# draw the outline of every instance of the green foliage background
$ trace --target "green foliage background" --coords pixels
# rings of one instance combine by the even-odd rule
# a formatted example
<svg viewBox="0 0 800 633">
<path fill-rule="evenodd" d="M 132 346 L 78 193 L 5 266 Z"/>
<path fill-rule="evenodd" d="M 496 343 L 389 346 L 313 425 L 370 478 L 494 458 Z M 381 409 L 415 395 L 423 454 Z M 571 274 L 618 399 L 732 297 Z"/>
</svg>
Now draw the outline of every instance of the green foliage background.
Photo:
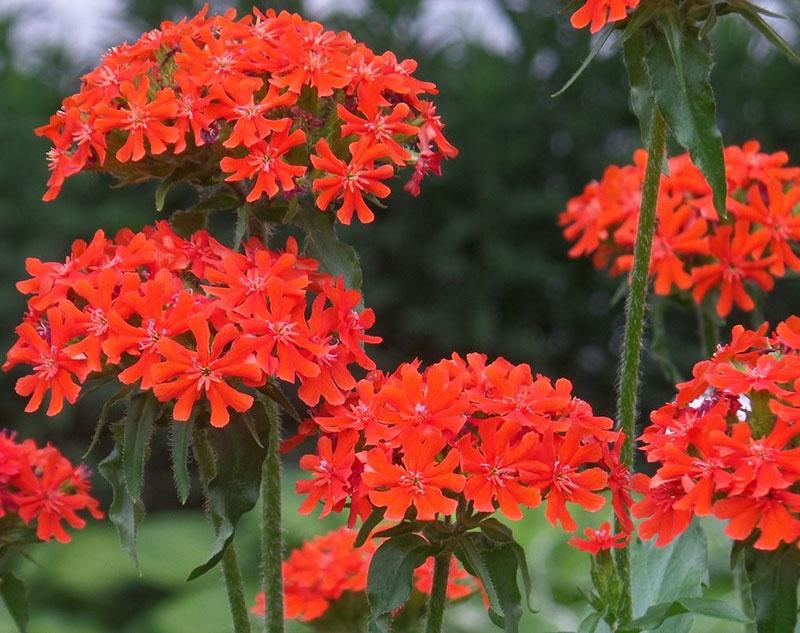
<svg viewBox="0 0 800 633">
<path fill-rule="evenodd" d="M 451 353 L 477 350 L 527 363 L 550 377 L 569 376 L 577 393 L 603 415 L 613 414 L 615 371 L 622 324 L 622 304 L 611 302 L 620 284 L 584 261 L 569 261 L 555 218 L 566 202 L 611 162 L 626 162 L 639 144 L 637 123 L 627 107 L 625 76 L 619 55 L 597 60 L 573 88 L 557 100 L 549 98 L 588 53 L 589 35 L 572 31 L 552 0 L 501 3 L 519 35 L 523 50 L 510 60 L 466 43 L 433 53 L 416 43 L 402 26 L 419 10 L 419 1 L 380 0 L 361 18 L 332 17 L 326 25 L 347 29 L 378 51 L 388 50 L 420 60 L 419 76 L 436 82 L 441 92 L 437 100 L 449 136 L 462 155 L 444 165 L 444 177 L 427 180 L 417 200 L 398 190 L 374 223 L 341 231 L 362 255 L 366 302 L 378 312 L 377 332 L 386 340 L 375 356 L 383 369 L 417 356 L 429 362 Z M 182 633 L 221 633 L 227 629 L 226 608 L 216 575 L 185 586 L 183 578 L 206 554 L 211 538 L 199 515 L 200 500 L 193 496 L 187 509 L 178 510 L 165 451 L 156 450 L 148 467 L 147 504 L 153 510 L 142 535 L 143 576 L 139 579 L 108 525 L 95 525 L 78 535 L 71 547 L 41 546 L 33 554 L 40 567 L 24 563 L 36 614 L 31 633 Z M 69 181 L 58 201 L 41 203 L 46 178 L 45 143 L 31 134 L 77 86 L 78 71 L 62 52 L 53 50 L 41 65 L 21 71 L 9 46 L 5 25 L 0 31 L 0 328 L 2 346 L 9 347 L 25 304 L 12 285 L 24 276 L 24 258 L 61 259 L 75 237 L 88 238 L 99 227 L 110 233 L 124 226 L 137 228 L 153 220 L 152 185 L 112 190 L 104 177 L 83 175 Z M 722 130 L 727 144 L 758 138 L 769 152 L 784 148 L 800 163 L 800 127 L 797 123 L 798 71 L 735 22 L 723 20 L 715 33 L 718 63 L 714 73 Z M 565 535 L 550 528 L 536 512 L 515 527 L 535 569 L 539 616 L 528 616 L 528 631 L 572 628 L 583 604 L 578 588 L 588 588 L 588 560 L 564 546 Z M 76 459 L 85 450 L 99 409 L 99 398 L 85 398 L 53 420 L 23 414 L 24 402 L 12 392 L 17 373 L 0 376 L 0 424 L 42 440 L 51 440 Z M 685 375 L 700 354 L 693 310 L 680 306 L 666 306 L 670 354 Z M 194 10 L 190 2 L 131 1 L 130 18 L 147 25 Z M 766 316 L 774 323 L 798 307 L 800 280 L 781 280 L 767 302 Z M 671 397 L 673 390 L 650 359 L 645 365 L 643 409 L 648 411 Z M 489 625 L 477 599 L 451 612 L 452 631 L 485 631 Z M 289 544 L 323 530 L 329 523 L 297 517 L 292 492 L 286 489 Z M 238 537 L 251 588 L 256 585 L 256 529 L 248 523 Z M 730 592 L 723 544 L 719 538 L 712 545 L 714 595 Z M 93 467 L 110 448 L 106 442 L 88 460 Z M 109 492 L 98 477 L 95 488 L 107 504 Z M 701 621 L 696 630 L 731 631 L 732 624 L 717 629 Z M 177 196 L 169 202 L 173 209 L 188 201 Z M 276 8 L 297 8 L 297 2 L 278 2 Z M 732 322 L 749 322 L 749 315 L 735 314 Z M 0 614 L 0 632 L 11 629 Z"/>
</svg>

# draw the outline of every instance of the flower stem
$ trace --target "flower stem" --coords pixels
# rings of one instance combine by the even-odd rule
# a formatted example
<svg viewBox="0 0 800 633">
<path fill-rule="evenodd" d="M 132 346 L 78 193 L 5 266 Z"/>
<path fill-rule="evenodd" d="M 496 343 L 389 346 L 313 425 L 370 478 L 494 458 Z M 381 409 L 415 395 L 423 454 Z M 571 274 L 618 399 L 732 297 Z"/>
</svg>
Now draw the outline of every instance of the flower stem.
<svg viewBox="0 0 800 633">
<path fill-rule="evenodd" d="M 280 444 L 280 415 L 277 405 L 270 400 L 264 400 L 269 422 L 269 430 L 267 454 L 262 467 L 262 480 L 261 484 L 262 506 L 261 541 L 262 553 L 262 585 L 266 600 L 265 633 L 284 633 L 284 609 L 282 569 L 283 549 L 283 537 L 281 521 L 281 467 Z"/>
<path fill-rule="evenodd" d="M 634 260 L 630 280 L 630 286 L 625 308 L 625 332 L 622 356 L 620 363 L 617 408 L 617 418 L 619 427 L 626 435 L 621 454 L 621 461 L 632 473 L 634 469 L 633 441 L 636 431 L 637 404 L 639 387 L 639 370 L 649 282 L 649 268 L 655 225 L 660 180 L 665 154 L 667 126 L 658 108 L 654 104 L 642 197 L 638 227 L 634 251 Z M 630 562 L 629 551 L 627 547 L 617 551 L 616 562 L 623 587 L 622 603 L 620 607 L 619 620 L 623 626 L 632 620 L 632 604 Z"/>
<path fill-rule="evenodd" d="M 232 541 L 225 550 L 222 560 L 222 572 L 229 605 L 233 622 L 233 633 L 251 633 L 250 623 L 245 592 L 234 543 Z M 208 500 L 209 485 L 217 473 L 214 452 L 205 431 L 200 426 L 195 426 L 193 437 L 193 449 L 206 499 Z M 216 533 L 219 529 L 221 524 L 221 518 L 211 507 L 209 502 L 207 506 L 207 512 Z"/>
<path fill-rule="evenodd" d="M 435 557 L 433 581 L 431 593 L 428 608 L 428 613 L 425 633 L 441 633 L 446 599 L 446 592 L 452 553 L 446 550 Z"/>
</svg>

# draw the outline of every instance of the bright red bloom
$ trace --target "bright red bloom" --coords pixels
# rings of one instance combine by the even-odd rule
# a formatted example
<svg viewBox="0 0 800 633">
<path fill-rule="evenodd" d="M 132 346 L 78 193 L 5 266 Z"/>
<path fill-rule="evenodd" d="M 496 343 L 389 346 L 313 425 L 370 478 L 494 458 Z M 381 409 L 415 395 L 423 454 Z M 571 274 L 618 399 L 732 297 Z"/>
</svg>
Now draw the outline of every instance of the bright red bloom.
<svg viewBox="0 0 800 633">
<path fill-rule="evenodd" d="M 578 30 L 590 25 L 590 33 L 596 33 L 609 22 L 616 22 L 627 18 L 629 9 L 635 9 L 639 4 L 639 0 L 587 0 L 571 17 L 571 25 Z"/>
<path fill-rule="evenodd" d="M 610 523 L 604 522 L 596 529 L 589 527 L 584 530 L 585 539 L 576 536 L 569 539 L 568 544 L 573 547 L 596 556 L 600 551 L 609 551 L 612 549 L 620 549 L 626 546 L 629 540 L 629 534 L 625 533 L 614 534 L 611 527 Z"/>
<path fill-rule="evenodd" d="M 75 467 L 53 445 L 39 449 L 31 439 L 18 443 L 13 435 L 3 430 L 0 434 L 0 517 L 18 516 L 26 525 L 36 524 L 36 537 L 44 542 L 54 538 L 62 543 L 70 542 L 70 537 L 64 528 L 63 522 L 76 529 L 84 528 L 86 521 L 78 514 L 85 509 L 94 519 L 101 519 L 104 515 L 99 509 L 98 501 L 90 495 L 89 472 L 82 466 Z"/>
<path fill-rule="evenodd" d="M 210 423 L 218 427 L 226 425 L 230 419 L 228 408 L 245 413 L 252 405 L 254 397 L 235 390 L 226 379 L 239 378 L 247 383 L 256 384 L 262 380 L 262 375 L 253 355 L 255 340 L 241 336 L 241 332 L 232 324 L 227 324 L 216 333 L 212 341 L 207 320 L 203 317 L 194 317 L 187 322 L 196 342 L 196 349 L 192 351 L 170 338 L 161 338 L 158 343 L 158 350 L 166 360 L 155 364 L 152 368 L 154 383 L 153 390 L 157 398 L 162 401 L 177 399 L 171 416 L 177 421 L 187 421 L 197 400 L 204 394 L 209 403 L 211 411 Z"/>
</svg>

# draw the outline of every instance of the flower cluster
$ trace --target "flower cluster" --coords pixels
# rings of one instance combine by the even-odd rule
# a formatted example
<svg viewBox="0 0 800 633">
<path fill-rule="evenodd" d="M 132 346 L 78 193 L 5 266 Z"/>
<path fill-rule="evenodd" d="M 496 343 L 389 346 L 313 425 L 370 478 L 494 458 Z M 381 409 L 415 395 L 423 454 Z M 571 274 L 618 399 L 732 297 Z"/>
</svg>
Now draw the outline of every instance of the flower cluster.
<svg viewBox="0 0 800 633">
<path fill-rule="evenodd" d="M 572 14 L 570 22 L 573 28 L 580 29 L 589 26 L 590 32 L 594 34 L 600 30 L 608 23 L 624 20 L 628 17 L 628 11 L 638 8 L 640 0 L 587 0 Z"/>
<path fill-rule="evenodd" d="M 366 593 L 369 563 L 378 545 L 370 539 L 362 546 L 357 548 L 354 544 L 356 532 L 345 528 L 341 528 L 307 541 L 299 548 L 294 550 L 283 564 L 285 618 L 308 622 L 322 617 L 347 592 L 362 594 Z M 477 589 L 475 582 L 453 558 L 446 593 L 448 600 L 458 600 L 473 594 Z M 432 586 L 434 559 L 430 557 L 424 564 L 416 569 L 414 584 L 417 590 L 424 594 L 430 594 Z M 266 607 L 264 593 L 258 593 L 252 612 L 256 615 L 263 615 Z"/>
<path fill-rule="evenodd" d="M 5 370 L 21 363 L 34 371 L 18 380 L 15 391 L 30 398 L 26 411 L 37 410 L 49 390 L 48 416 L 60 412 L 64 400 L 74 403 L 86 378 L 94 372 L 116 373 L 121 383 L 152 391 L 161 402 L 174 401 L 173 419 L 188 420 L 197 401 L 204 396 L 210 407 L 212 425 L 223 426 L 229 421 L 229 407 L 242 413 L 250 408 L 254 398 L 234 386 L 259 387 L 272 377 L 291 383 L 299 380 L 299 398 L 315 406 L 323 396 L 330 403 L 341 403 L 356 381 L 348 368 L 353 362 L 371 371 L 374 366 L 363 350 L 363 344 L 381 340 L 364 332 L 375 321 L 371 309 L 360 310 L 361 294 L 317 270 L 318 262 L 300 257 L 296 241 L 290 238 L 283 253 L 269 250 L 256 238 L 249 239 L 242 253 L 227 248 L 202 230 L 183 240 L 165 221 L 136 233 L 125 228 L 110 240 L 99 230 L 90 242 L 76 241 L 66 262 L 58 263 L 29 258 L 25 264 L 31 278 L 16 284 L 20 292 L 30 295 L 26 317 L 16 329 L 19 338 L 8 353 Z"/>
<path fill-rule="evenodd" d="M 725 148 L 729 220 L 721 221 L 714 209 L 709 185 L 687 154 L 669 159 L 669 175 L 662 176 L 650 270 L 655 282 L 655 292 L 660 295 L 690 291 L 695 302 L 701 303 L 712 290 L 718 291 L 716 312 L 725 318 L 735 305 L 748 312 L 755 307 L 746 285 L 751 284 L 767 291 L 772 289 L 775 277 L 782 277 L 787 270 L 800 271 L 800 257 L 793 251 L 800 239 L 800 169 L 787 167 L 788 157 L 785 152 L 763 154 L 757 142 L 751 141 L 742 145 Z M 634 156 L 634 165 L 608 167 L 601 180 L 588 184 L 581 195 L 571 199 L 559 220 L 567 240 L 574 243 L 569 253 L 570 257 L 592 256 L 596 268 L 609 267 L 612 276 L 631 270 L 647 153 L 640 149 Z"/>
<path fill-rule="evenodd" d="M 26 526 L 35 523 L 37 538 L 45 542 L 53 538 L 63 543 L 71 540 L 63 525 L 64 521 L 74 529 L 82 529 L 87 523 L 78 513 L 85 510 L 95 519 L 101 519 L 103 515 L 96 500 L 90 494 L 89 472 L 82 464 L 76 467 L 53 446 L 39 448 L 33 440 L 18 441 L 12 433 L 3 430 L 0 434 L 0 523 L 0 534 L 4 543 L 11 543 L 15 540 L 7 531 L 14 528 L 13 517 L 18 517 Z"/>
<path fill-rule="evenodd" d="M 308 514 L 320 500 L 324 503 L 323 515 L 350 506 L 351 521 L 383 508 L 385 520 L 395 522 L 410 518 L 426 522 L 464 512 L 493 513 L 497 508 L 508 519 L 522 518 L 522 507 L 534 507 L 547 501 L 546 518 L 570 531 L 577 527 L 566 506 L 573 502 L 593 512 L 606 504 L 601 492 L 610 488 L 615 510 L 628 527 L 628 471 L 618 462 L 622 439 L 609 418 L 595 416 L 587 403 L 573 396 L 571 382 L 561 378 L 554 383 L 542 375 L 533 375 L 529 364 L 514 365 L 502 358 L 489 363 L 485 355 L 474 353 L 463 358 L 456 355 L 423 369 L 418 362 L 403 364 L 389 376 L 376 372 L 361 380 L 342 405 L 323 404 L 301 428 L 301 434 L 321 433 L 316 454 L 304 456 L 299 464 L 313 476 L 296 484 L 299 493 L 308 495 L 300 510 Z"/>
<path fill-rule="evenodd" d="M 695 364 L 691 381 L 679 384 L 676 400 L 651 413 L 652 423 L 641 437 L 647 460 L 660 466 L 652 478 L 638 473 L 632 480 L 633 489 L 645 496 L 631 507 L 634 515 L 645 520 L 639 526 L 640 535 L 646 540 L 657 534 L 657 545 L 667 544 L 687 527 L 693 516 L 711 515 L 729 521 L 725 532 L 734 540 L 746 540 L 757 530 L 756 549 L 775 550 L 781 542 L 795 543 L 800 536 L 800 495 L 796 490 L 800 477 L 800 452 L 796 440 L 800 432 L 800 317 L 794 316 L 777 326 L 771 336 L 767 336 L 767 323 L 754 332 L 737 325 L 733 330 L 731 343 L 719 348 L 712 358 Z"/>
<path fill-rule="evenodd" d="M 100 169 L 130 180 L 167 176 L 179 169 L 201 182 L 221 178 L 220 169 L 229 183 L 245 183 L 247 201 L 312 192 L 321 211 L 335 205 L 339 221 L 349 224 L 354 213 L 362 223 L 374 218 L 364 198 L 385 198 L 391 191 L 384 181 L 393 176 L 395 169 L 414 167 L 407 189 L 416 196 L 425 173 L 440 173 L 442 159 L 458 153 L 442 134 L 443 125 L 433 103 L 420 97 L 436 93 L 435 85 L 412 77 L 417 65 L 413 60 L 398 60 L 391 51 L 378 56 L 345 32 L 334 33 L 295 14 L 258 11 L 237 19 L 234 10 L 210 17 L 205 9 L 191 19 L 165 23 L 141 36 L 136 42 L 111 48 L 99 66 L 84 76 L 80 91 L 64 100 L 62 108 L 37 133 L 54 143 L 48 155 L 51 174 L 44 200 L 56 198 L 65 179 L 85 169 Z"/>
<path fill-rule="evenodd" d="M 605 552 L 615 549 L 620 549 L 626 546 L 630 538 L 630 534 L 623 532 L 615 534 L 609 522 L 604 522 L 597 528 L 586 527 L 584 531 L 584 538 L 576 536 L 569 539 L 568 544 L 577 549 L 589 553 L 593 556 L 597 556 L 601 552 Z"/>
</svg>

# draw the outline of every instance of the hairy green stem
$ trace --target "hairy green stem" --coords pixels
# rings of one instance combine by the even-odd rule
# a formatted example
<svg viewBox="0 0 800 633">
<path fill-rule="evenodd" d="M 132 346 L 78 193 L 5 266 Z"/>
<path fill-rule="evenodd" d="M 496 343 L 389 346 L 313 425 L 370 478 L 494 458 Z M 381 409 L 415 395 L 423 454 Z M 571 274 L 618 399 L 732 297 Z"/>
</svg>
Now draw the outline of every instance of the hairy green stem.
<svg viewBox="0 0 800 633">
<path fill-rule="evenodd" d="M 622 355 L 620 362 L 617 407 L 617 420 L 620 429 L 624 431 L 626 437 L 621 453 L 621 460 L 632 473 L 634 468 L 633 440 L 636 432 L 637 404 L 639 388 L 639 372 L 649 281 L 649 268 L 655 225 L 660 180 L 665 154 L 667 126 L 659 110 L 654 106 L 648 150 L 648 154 L 634 254 L 634 258 L 625 310 L 625 331 Z M 632 604 L 630 562 L 630 554 L 627 547 L 618 551 L 616 562 L 623 589 L 622 602 L 618 619 L 623 626 L 632 620 Z"/>
<path fill-rule="evenodd" d="M 262 584 L 266 600 L 265 633 L 284 633 L 283 579 L 282 574 L 283 546 L 283 537 L 281 519 L 281 467 L 280 444 L 280 413 L 276 404 L 270 400 L 265 402 L 269 423 L 269 430 L 267 454 L 262 467 L 262 480 L 261 484 L 262 506 L 261 541 L 262 551 Z"/>
<path fill-rule="evenodd" d="M 441 633 L 446 600 L 446 592 L 452 554 L 446 550 L 435 557 L 433 581 L 431 593 L 428 608 L 428 612 L 425 633 Z"/>
<path fill-rule="evenodd" d="M 222 560 L 222 570 L 225 588 L 233 622 L 233 633 L 251 633 L 250 623 L 245 592 L 234 543 L 232 541 L 225 550 Z M 210 498 L 208 492 L 210 483 L 216 476 L 217 472 L 214 451 L 203 428 L 195 426 L 193 437 L 193 449 L 206 499 Z M 216 533 L 219 529 L 222 519 L 208 504 L 207 512 Z"/>
</svg>

